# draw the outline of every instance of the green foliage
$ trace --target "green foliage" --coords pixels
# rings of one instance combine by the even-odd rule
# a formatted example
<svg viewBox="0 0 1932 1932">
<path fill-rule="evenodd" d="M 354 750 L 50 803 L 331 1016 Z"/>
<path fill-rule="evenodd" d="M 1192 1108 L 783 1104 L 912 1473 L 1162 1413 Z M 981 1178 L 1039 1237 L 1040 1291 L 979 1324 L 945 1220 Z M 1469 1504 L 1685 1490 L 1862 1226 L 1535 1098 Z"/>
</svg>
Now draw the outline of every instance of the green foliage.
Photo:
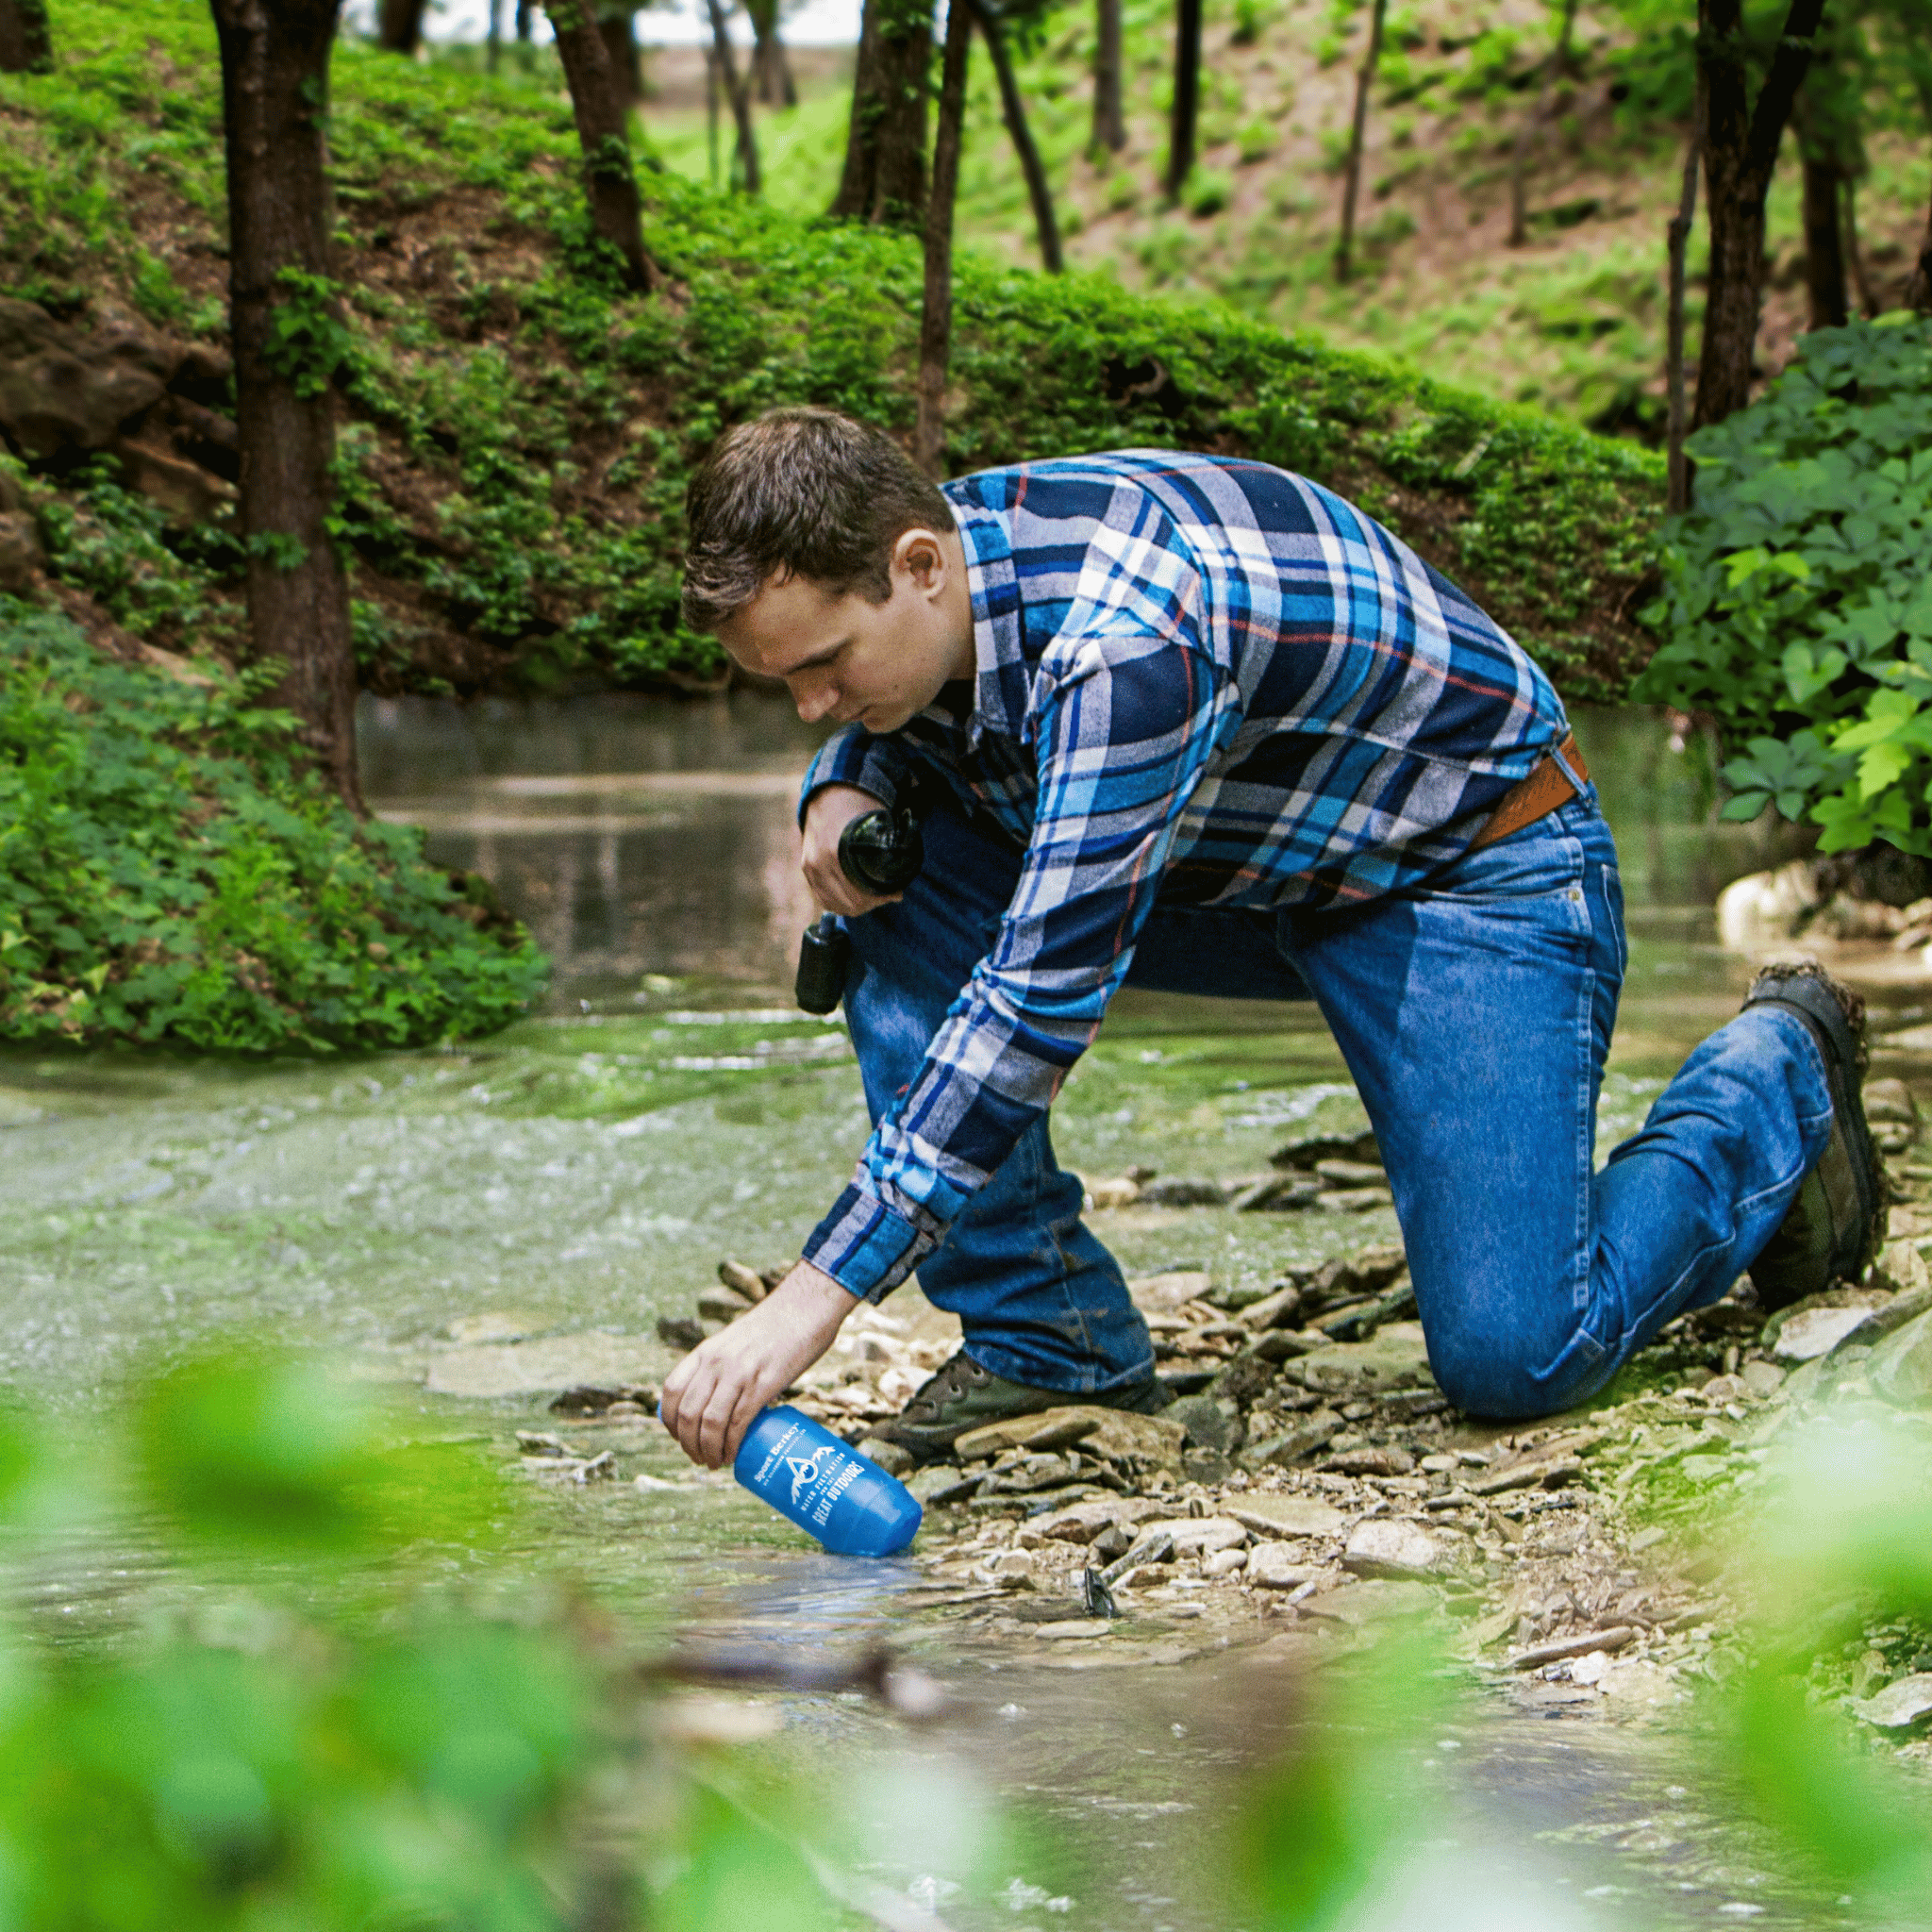
<svg viewBox="0 0 1932 1932">
<path fill-rule="evenodd" d="M 300 761 L 290 718 L 251 704 L 252 684 L 208 672 L 192 683 L 103 658 L 64 621 L 0 599 L 0 1034 L 19 1040 L 131 1041 L 253 1053 L 392 1046 L 491 1031 L 521 1014 L 541 985 L 544 965 L 522 929 L 470 895 L 478 888 L 425 867 L 415 830 L 358 822 Z"/>
<path fill-rule="evenodd" d="M 327 276 L 285 266 L 276 276 L 277 298 L 271 307 L 261 353 L 271 368 L 289 381 L 297 396 L 311 397 L 325 393 L 354 351 L 354 337 L 342 319 L 340 287 Z"/>
<path fill-rule="evenodd" d="M 1922 857 L 1932 853 L 1932 324 L 1901 315 L 1804 337 L 1798 359 L 1760 402 L 1690 441 L 1698 463 L 1695 509 L 1669 529 L 1664 558 L 1668 634 L 1638 688 L 1640 697 L 1715 712 L 1728 739 L 1744 747 L 1724 769 L 1735 792 L 1725 815 L 1751 819 L 1771 803 L 1784 817 L 1819 823 L 1824 851 L 1862 846 L 1878 838 Z"/>
</svg>

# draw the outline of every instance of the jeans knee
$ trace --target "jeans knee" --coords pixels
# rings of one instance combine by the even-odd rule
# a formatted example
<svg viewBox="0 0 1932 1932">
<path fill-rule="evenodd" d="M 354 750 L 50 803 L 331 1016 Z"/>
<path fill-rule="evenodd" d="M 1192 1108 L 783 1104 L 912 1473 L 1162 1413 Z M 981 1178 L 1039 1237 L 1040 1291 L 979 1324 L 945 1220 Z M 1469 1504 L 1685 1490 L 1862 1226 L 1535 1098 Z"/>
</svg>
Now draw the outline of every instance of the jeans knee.
<svg viewBox="0 0 1932 1932">
<path fill-rule="evenodd" d="M 1595 1392 L 1615 1367 L 1603 1349 L 1580 1327 L 1552 1353 L 1545 1338 L 1534 1338 L 1507 1328 L 1486 1329 L 1429 1340 L 1430 1367 L 1441 1391 L 1457 1408 L 1474 1416 L 1501 1422 L 1540 1419 L 1565 1408 Z"/>
</svg>

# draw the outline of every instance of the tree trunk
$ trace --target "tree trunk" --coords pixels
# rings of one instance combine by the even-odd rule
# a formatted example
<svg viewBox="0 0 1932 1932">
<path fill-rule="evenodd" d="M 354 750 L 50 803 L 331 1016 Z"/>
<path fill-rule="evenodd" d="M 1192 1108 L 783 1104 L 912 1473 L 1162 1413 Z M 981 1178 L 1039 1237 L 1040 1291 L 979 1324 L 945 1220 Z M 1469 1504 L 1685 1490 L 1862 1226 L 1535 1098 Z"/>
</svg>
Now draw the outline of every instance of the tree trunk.
<svg viewBox="0 0 1932 1932">
<path fill-rule="evenodd" d="M 1045 170 L 1026 119 L 1023 96 L 1016 78 L 999 16 L 980 0 L 957 0 L 971 7 L 986 41 L 996 74 L 1006 125 L 1022 167 L 1033 210 L 1043 266 L 1049 274 L 1062 273 L 1064 265 L 1060 239 Z"/>
<path fill-rule="evenodd" d="M 1371 92 L 1379 58 L 1385 24 L 1387 0 L 1373 0 L 1369 44 L 1357 76 L 1350 142 L 1346 161 L 1341 230 L 1335 256 L 1335 272 L 1338 281 L 1346 282 L 1352 275 L 1354 237 L 1361 165 Z"/>
<path fill-rule="evenodd" d="M 1827 156 L 1807 156 L 1804 160 L 1803 218 L 1806 242 L 1809 329 L 1843 326 L 1848 320 L 1845 258 L 1840 223 L 1840 169 L 1835 158 Z"/>
<path fill-rule="evenodd" d="M 777 0 L 746 0 L 755 36 L 754 72 L 757 81 L 758 99 L 768 106 L 796 107 L 797 95 L 781 35 Z"/>
<path fill-rule="evenodd" d="M 724 13 L 719 0 L 708 0 L 718 66 L 734 116 L 736 134 L 734 175 L 745 192 L 754 195 L 760 193 L 761 184 L 749 86 L 740 75 Z"/>
<path fill-rule="evenodd" d="M 1932 314 L 1932 209 L 1928 209 L 1925 228 L 1922 239 L 1918 259 L 1905 291 L 1905 304 L 1922 314 Z"/>
<path fill-rule="evenodd" d="M 707 95 L 707 134 L 709 186 L 714 192 L 720 189 L 722 182 L 720 149 L 720 87 L 717 54 L 714 44 L 705 47 Z"/>
<path fill-rule="evenodd" d="M 1094 70 L 1093 120 L 1091 145 L 1093 150 L 1120 151 L 1127 142 L 1124 118 L 1122 0 L 1097 0 L 1097 33 Z"/>
<path fill-rule="evenodd" d="M 51 35 L 45 0 L 0 0 L 0 73 L 48 72 L 53 66 Z"/>
<path fill-rule="evenodd" d="M 1723 420 L 1748 403 L 1760 307 L 1765 225 L 1765 200 L 1785 127 L 1808 62 L 1825 0 L 1792 0 L 1775 55 L 1754 108 L 1750 99 L 1741 28 L 1741 0 L 1699 0 L 1698 60 L 1706 108 L 1705 174 L 1707 189 L 1709 269 L 1693 428 Z"/>
<path fill-rule="evenodd" d="M 962 0 L 952 0 L 944 42 L 931 191 L 926 206 L 924 238 L 924 268 L 918 375 L 914 460 L 936 482 L 945 475 L 944 398 L 949 364 L 952 311 L 951 267 L 953 220 L 961 145 L 972 25 L 972 12 Z"/>
<path fill-rule="evenodd" d="M 1679 208 L 1667 228 L 1668 279 L 1666 374 L 1668 423 L 1667 435 L 1667 511 L 1679 514 L 1690 507 L 1693 475 L 1685 451 L 1686 428 L 1685 355 L 1686 326 L 1686 266 L 1689 242 L 1694 223 L 1701 144 L 1701 102 L 1685 157 Z"/>
<path fill-rule="evenodd" d="M 906 226 L 919 222 L 926 205 L 925 162 L 927 74 L 931 51 L 930 8 L 913 0 L 864 0 L 847 146 L 840 187 L 828 212 L 834 216 Z"/>
<path fill-rule="evenodd" d="M 421 44 L 423 21 L 425 10 L 425 0 L 380 0 L 378 18 L 378 43 L 384 50 L 406 56 L 413 56 Z"/>
<path fill-rule="evenodd" d="M 1555 86 L 1568 67 L 1577 0 L 1564 0 L 1558 41 L 1545 61 L 1535 109 L 1519 127 L 1512 153 L 1511 180 L 1511 225 L 1507 245 L 1516 247 L 1526 245 L 1526 164 L 1530 148 L 1548 119 Z"/>
<path fill-rule="evenodd" d="M 493 75 L 499 73 L 503 35 L 503 0 L 488 0 L 487 47 L 486 65 L 488 73 Z"/>
<path fill-rule="evenodd" d="M 534 15 L 538 0 L 516 0 L 514 18 L 514 34 L 518 42 L 527 46 L 533 40 Z"/>
<path fill-rule="evenodd" d="M 275 699 L 302 721 L 302 739 L 347 806 L 361 811 L 355 739 L 355 671 L 347 581 L 328 534 L 336 451 L 333 369 L 303 371 L 270 354 L 272 317 L 289 300 L 327 301 L 332 216 L 325 140 L 328 67 L 340 0 L 212 0 L 223 74 L 229 226 L 230 312 L 239 426 L 241 528 L 247 553 L 246 603 L 254 654 L 287 664 Z M 314 278 L 299 296 L 283 279 L 291 272 Z"/>
<path fill-rule="evenodd" d="M 641 205 L 627 142 L 627 114 L 599 31 L 589 10 L 590 0 L 547 0 L 557 49 L 569 89 L 583 161 L 585 186 L 594 232 L 619 253 L 629 286 L 647 292 L 659 285 L 663 277 L 645 248 L 641 231 Z"/>
<path fill-rule="evenodd" d="M 1194 164 L 1196 149 L 1203 7 L 1202 0 L 1176 0 L 1175 52 L 1166 191 L 1169 200 L 1177 202 Z"/>
<path fill-rule="evenodd" d="M 1857 227 L 1856 179 L 1848 174 L 1842 180 L 1842 227 L 1847 263 L 1862 314 L 1869 319 L 1880 313 L 1881 308 L 1871 283 Z"/>
<path fill-rule="evenodd" d="M 636 34 L 634 14 L 625 8 L 599 15 L 597 27 L 621 101 L 626 112 L 638 105 L 642 96 L 639 44 Z"/>
</svg>

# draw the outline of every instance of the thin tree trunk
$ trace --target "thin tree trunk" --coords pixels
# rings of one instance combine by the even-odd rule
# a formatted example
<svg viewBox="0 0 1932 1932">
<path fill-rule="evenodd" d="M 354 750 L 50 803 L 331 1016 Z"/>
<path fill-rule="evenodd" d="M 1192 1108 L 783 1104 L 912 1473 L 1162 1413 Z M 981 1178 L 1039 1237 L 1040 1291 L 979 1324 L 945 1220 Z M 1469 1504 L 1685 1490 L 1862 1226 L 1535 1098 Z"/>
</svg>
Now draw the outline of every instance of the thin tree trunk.
<svg viewBox="0 0 1932 1932">
<path fill-rule="evenodd" d="M 799 98 L 794 76 L 790 66 L 789 52 L 778 27 L 775 24 L 769 39 L 770 56 L 775 63 L 780 105 L 788 109 L 797 108 Z"/>
<path fill-rule="evenodd" d="M 759 0 L 758 5 L 747 6 L 755 34 L 754 72 L 757 78 L 758 99 L 767 105 L 795 108 L 798 97 L 780 31 L 778 0 Z"/>
<path fill-rule="evenodd" d="M 1352 275 L 1354 237 L 1363 149 L 1372 88 L 1379 60 L 1385 23 L 1387 0 L 1373 0 L 1369 44 L 1358 73 L 1348 154 L 1346 162 L 1341 231 L 1335 256 L 1335 271 L 1338 281 L 1346 282 Z"/>
<path fill-rule="evenodd" d="M 406 56 L 414 56 L 421 43 L 425 0 L 380 0 L 378 18 L 378 43 L 384 50 Z"/>
<path fill-rule="evenodd" d="M 1857 207 L 1857 185 L 1855 177 L 1846 174 L 1841 184 L 1842 201 L 1842 227 L 1847 263 L 1862 314 L 1869 319 L 1880 313 L 1881 308 L 1872 285 L 1858 233 Z"/>
<path fill-rule="evenodd" d="M 1526 165 L 1530 148 L 1548 119 L 1555 85 L 1568 67 L 1577 0 L 1564 0 L 1559 37 L 1545 61 L 1535 109 L 1519 126 L 1512 153 L 1511 176 L 1511 225 L 1507 244 L 1514 248 L 1526 245 Z"/>
<path fill-rule="evenodd" d="M 514 36 L 519 43 L 527 46 L 532 41 L 537 0 L 516 0 L 514 18 Z"/>
<path fill-rule="evenodd" d="M 1803 217 L 1806 243 L 1809 329 L 1841 326 L 1848 321 L 1845 259 L 1840 223 L 1840 170 L 1835 158 L 1825 156 L 1806 156 L 1803 165 Z"/>
<path fill-rule="evenodd" d="M 488 73 L 493 75 L 499 72 L 503 39 L 503 0 L 488 0 L 487 53 L 486 63 Z"/>
<path fill-rule="evenodd" d="M 596 23 L 590 13 L 590 0 L 547 0 L 557 49 L 569 89 L 583 161 L 584 179 L 594 232 L 616 250 L 624 264 L 628 284 L 646 292 L 659 285 L 663 276 L 646 250 L 641 232 L 641 210 L 627 140 L 627 114 Z"/>
<path fill-rule="evenodd" d="M 616 11 L 600 14 L 597 26 L 621 100 L 626 111 L 636 107 L 641 99 L 641 78 L 634 13 L 623 8 Z"/>
<path fill-rule="evenodd" d="M 952 310 L 951 269 L 953 221 L 961 145 L 973 13 L 963 0 L 954 0 L 948 11 L 935 140 L 931 191 L 926 205 L 924 240 L 924 268 L 918 375 L 914 459 L 936 482 L 945 475 L 944 398 L 949 366 Z"/>
<path fill-rule="evenodd" d="M 707 86 L 707 130 L 709 186 L 714 192 L 720 189 L 722 177 L 720 138 L 720 85 L 716 46 L 706 46 L 705 53 Z"/>
<path fill-rule="evenodd" d="M 1064 266 L 1061 244 L 1046 172 L 1026 119 L 1023 96 L 1017 81 L 999 16 L 980 0 L 955 0 L 972 8 L 986 41 L 997 78 L 1006 125 L 1022 167 L 1033 210 L 1043 266 L 1049 274 L 1062 273 Z"/>
<path fill-rule="evenodd" d="M 1928 208 L 1927 218 L 1917 261 L 1905 291 L 1905 305 L 1922 314 L 1932 314 L 1932 208 Z"/>
<path fill-rule="evenodd" d="M 920 221 L 926 204 L 925 149 L 928 75 L 931 49 L 930 8 L 910 0 L 864 0 L 846 154 L 840 186 L 828 212 L 833 216 L 908 226 Z"/>
<path fill-rule="evenodd" d="M 51 32 L 44 0 L 0 0 L 0 73 L 49 72 L 53 65 Z"/>
<path fill-rule="evenodd" d="M 1203 0 L 1176 0 L 1174 68 L 1166 190 L 1169 201 L 1177 201 L 1192 170 L 1196 153 L 1203 8 Z"/>
<path fill-rule="evenodd" d="M 1093 150 L 1120 151 L 1127 142 L 1124 118 L 1122 0 L 1097 0 L 1097 33 L 1094 70 L 1093 120 L 1091 144 Z"/>
<path fill-rule="evenodd" d="M 347 581 L 326 527 L 334 504 L 335 397 L 325 371 L 295 372 L 271 352 L 273 316 L 286 302 L 327 300 L 333 221 L 325 138 L 328 68 L 340 0 L 211 0 L 222 61 L 229 221 L 229 288 L 240 453 L 240 520 L 246 551 L 246 608 L 255 656 L 286 663 L 275 700 L 302 721 L 301 738 L 347 806 L 361 811 L 355 742 L 355 669 Z M 283 279 L 290 272 L 315 278 L 298 292 Z"/>
<path fill-rule="evenodd" d="M 1792 0 L 1780 41 L 1755 106 L 1750 102 L 1741 29 L 1741 0 L 1699 0 L 1698 56 L 1706 105 L 1705 173 L 1707 190 L 1709 269 L 1693 428 L 1722 421 L 1749 401 L 1756 340 L 1760 316 L 1766 198 L 1783 132 L 1809 61 L 1825 0 Z"/>
<path fill-rule="evenodd" d="M 734 169 L 746 193 L 758 195 L 761 184 L 749 87 L 739 75 L 735 52 L 720 0 L 708 0 L 708 9 L 719 69 L 732 110 L 736 128 Z"/>
<path fill-rule="evenodd" d="M 1667 511 L 1676 515 L 1689 508 L 1693 478 L 1686 451 L 1686 399 L 1685 374 L 1687 253 L 1694 224 L 1701 145 L 1701 111 L 1696 116 L 1684 162 L 1679 208 L 1667 228 L 1668 276 L 1666 378 L 1668 421 L 1667 439 Z"/>
</svg>

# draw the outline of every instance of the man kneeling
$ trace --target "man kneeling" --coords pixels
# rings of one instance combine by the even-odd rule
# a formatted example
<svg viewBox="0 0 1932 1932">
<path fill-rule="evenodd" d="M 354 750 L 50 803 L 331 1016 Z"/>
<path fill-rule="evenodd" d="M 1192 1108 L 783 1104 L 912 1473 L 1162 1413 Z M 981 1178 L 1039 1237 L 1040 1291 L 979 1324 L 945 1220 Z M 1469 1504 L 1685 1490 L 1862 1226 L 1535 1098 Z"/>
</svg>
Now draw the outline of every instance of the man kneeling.
<svg viewBox="0 0 1932 1932">
<path fill-rule="evenodd" d="M 1534 1418 L 1587 1398 L 1673 1316 L 1716 1300 L 1746 1267 L 1773 1307 L 1862 1271 L 1883 1231 L 1881 1190 L 1861 1107 L 1862 1007 L 1812 966 L 1762 974 L 1739 1016 L 1697 1048 L 1634 1135 L 1594 1171 L 1595 1108 L 1626 957 L 1615 850 L 1556 691 L 1526 654 L 1457 588 L 1371 519 L 1307 479 L 1255 462 L 1146 450 L 1026 464 L 932 486 L 885 435 L 825 409 L 784 409 L 727 434 L 691 484 L 685 613 L 748 670 L 786 680 L 802 718 L 840 723 L 803 788 L 804 874 L 852 940 L 844 1003 L 874 1130 L 852 1180 L 771 1296 L 682 1360 L 664 1386 L 663 1419 L 694 1460 L 728 1461 L 752 1419 L 824 1352 L 859 1300 L 877 1301 L 917 1266 L 927 1298 L 960 1318 L 963 1347 L 880 1433 L 927 1459 L 970 1426 L 1073 1401 L 1150 1410 L 1162 1405 L 1148 1333 L 1112 1257 L 1082 1224 L 1080 1184 L 1055 1162 L 1050 1104 L 1121 986 L 1318 1002 L 1361 1093 L 1387 1167 L 1436 1379 L 1454 1404 L 1486 1417 Z M 863 892 L 839 869 L 839 834 L 856 815 L 916 796 L 924 814 L 925 866 L 899 896 Z"/>
</svg>

